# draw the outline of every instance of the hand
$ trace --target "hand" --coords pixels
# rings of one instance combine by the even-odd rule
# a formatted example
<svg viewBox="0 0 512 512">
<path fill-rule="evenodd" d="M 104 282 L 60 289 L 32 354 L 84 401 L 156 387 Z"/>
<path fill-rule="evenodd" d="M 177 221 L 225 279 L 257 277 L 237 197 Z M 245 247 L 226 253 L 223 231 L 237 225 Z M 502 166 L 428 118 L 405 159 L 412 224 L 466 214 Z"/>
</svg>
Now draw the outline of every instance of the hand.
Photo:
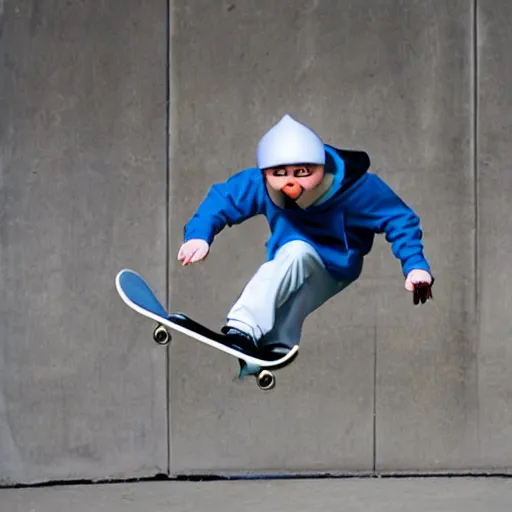
<svg viewBox="0 0 512 512">
<path fill-rule="evenodd" d="M 179 250 L 177 257 L 178 260 L 181 261 L 183 266 L 203 260 L 207 255 L 209 251 L 209 244 L 205 241 L 201 239 L 192 239 L 182 245 Z"/>
<path fill-rule="evenodd" d="M 414 269 L 408 273 L 405 283 L 405 288 L 409 291 L 413 292 L 413 301 L 414 305 L 418 305 L 421 301 L 422 305 L 428 300 L 433 298 L 431 289 L 434 282 L 434 278 L 429 273 L 424 270 L 418 269 Z"/>
</svg>

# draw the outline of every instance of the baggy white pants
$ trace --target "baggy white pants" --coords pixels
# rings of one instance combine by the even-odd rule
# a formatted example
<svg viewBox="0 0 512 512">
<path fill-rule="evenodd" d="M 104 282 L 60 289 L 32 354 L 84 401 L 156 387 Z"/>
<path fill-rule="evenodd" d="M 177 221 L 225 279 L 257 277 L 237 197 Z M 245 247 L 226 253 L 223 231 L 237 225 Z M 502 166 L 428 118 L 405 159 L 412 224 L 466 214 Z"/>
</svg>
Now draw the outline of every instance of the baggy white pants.
<svg viewBox="0 0 512 512">
<path fill-rule="evenodd" d="M 257 340 L 259 346 L 279 342 L 290 347 L 299 343 L 303 324 L 308 315 L 351 283 L 337 281 L 327 272 L 319 255 L 312 246 L 302 241 L 293 241 L 284 245 L 276 254 L 274 259 L 263 264 L 248 283 L 227 316 L 227 324 L 250 334 Z"/>
</svg>

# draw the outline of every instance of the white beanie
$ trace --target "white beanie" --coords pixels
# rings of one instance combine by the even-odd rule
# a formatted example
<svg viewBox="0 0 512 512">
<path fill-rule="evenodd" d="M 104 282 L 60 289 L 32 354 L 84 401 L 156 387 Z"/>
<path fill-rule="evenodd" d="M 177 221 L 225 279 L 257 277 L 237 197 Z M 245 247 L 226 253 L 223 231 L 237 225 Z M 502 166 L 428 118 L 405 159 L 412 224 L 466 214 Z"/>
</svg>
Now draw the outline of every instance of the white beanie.
<svg viewBox="0 0 512 512">
<path fill-rule="evenodd" d="M 290 115 L 287 114 L 262 137 L 258 144 L 257 153 L 257 166 L 262 169 L 282 165 L 288 165 L 304 163 L 318 164 L 323 165 L 325 162 L 325 151 L 323 142 L 317 134 L 306 126 L 293 119 Z"/>
</svg>

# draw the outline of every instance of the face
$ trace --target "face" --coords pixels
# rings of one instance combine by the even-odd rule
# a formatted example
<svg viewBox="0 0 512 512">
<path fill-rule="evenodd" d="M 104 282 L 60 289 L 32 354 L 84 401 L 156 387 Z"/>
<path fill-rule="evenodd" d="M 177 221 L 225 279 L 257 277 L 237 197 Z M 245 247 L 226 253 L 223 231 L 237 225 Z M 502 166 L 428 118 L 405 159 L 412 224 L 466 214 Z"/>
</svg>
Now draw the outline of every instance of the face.
<svg viewBox="0 0 512 512">
<path fill-rule="evenodd" d="M 303 165 L 293 165 L 270 168 L 264 170 L 265 177 L 269 185 L 274 189 L 282 192 L 295 201 L 300 198 L 304 192 L 312 190 L 320 184 L 324 176 L 324 165 L 305 164 Z"/>
</svg>

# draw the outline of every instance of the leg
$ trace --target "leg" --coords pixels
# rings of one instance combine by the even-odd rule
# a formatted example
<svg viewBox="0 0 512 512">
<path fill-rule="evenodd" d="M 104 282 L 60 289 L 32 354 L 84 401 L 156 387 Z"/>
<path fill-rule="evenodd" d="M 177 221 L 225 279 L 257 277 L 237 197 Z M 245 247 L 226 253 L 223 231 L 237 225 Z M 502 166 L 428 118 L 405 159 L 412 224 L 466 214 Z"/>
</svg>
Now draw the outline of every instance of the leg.
<svg viewBox="0 0 512 512">
<path fill-rule="evenodd" d="M 277 310 L 275 324 L 272 330 L 265 335 L 259 342 L 260 346 L 284 345 L 290 349 L 300 342 L 303 324 L 308 315 L 310 314 L 335 295 L 352 283 L 350 281 L 344 282 L 337 281 L 330 276 L 323 268 L 322 271 L 314 272 L 304 283 L 290 298 L 282 307 Z"/>
<path fill-rule="evenodd" d="M 299 343 L 303 324 L 307 316 L 350 284 L 350 281 L 346 282 L 335 281 L 325 269 L 317 253 L 308 245 L 302 247 L 298 244 L 293 246 L 293 250 L 297 252 L 295 257 L 307 259 L 307 266 L 308 270 L 303 281 L 297 289 L 285 290 L 289 292 L 286 302 L 277 300 L 278 308 L 271 307 L 268 313 L 274 319 L 272 328 L 263 335 L 258 341 L 259 347 L 268 347 L 285 353 L 295 345 Z M 247 364 L 240 359 L 240 369 L 239 378 L 249 375 L 257 375 L 260 369 L 258 365 Z M 237 325 L 241 328 L 246 327 L 242 323 L 235 320 L 232 325 Z M 247 290 L 247 286 L 243 294 L 233 309 L 240 303 Z M 257 278 L 260 271 L 253 277 L 253 281 Z M 281 267 L 283 274 L 286 269 Z M 255 285 L 251 281 L 249 285 Z"/>
<path fill-rule="evenodd" d="M 267 347 L 274 351 L 285 353 L 300 341 L 303 324 L 307 316 L 332 297 L 348 286 L 351 282 L 337 282 L 324 271 L 324 273 L 318 273 L 308 279 L 302 286 L 277 312 L 274 328 L 258 341 L 259 347 Z M 248 364 L 240 360 L 240 371 L 239 378 L 249 375 L 257 375 L 261 369 L 258 365 Z"/>
<path fill-rule="evenodd" d="M 312 246 L 302 241 L 292 241 L 283 246 L 277 253 L 274 259 L 262 265 L 247 285 L 227 316 L 227 328 L 232 327 L 248 334 L 255 340 L 264 337 L 274 329 L 276 321 L 276 311 L 280 315 L 279 330 L 282 335 L 293 331 L 295 337 L 296 327 L 287 324 L 286 317 L 305 314 L 303 319 L 291 320 L 287 323 L 299 323 L 299 334 L 304 317 L 343 287 L 327 273 L 318 254 Z M 306 282 L 310 284 L 297 296 L 297 292 L 302 289 Z M 292 303 L 287 303 L 292 297 L 296 297 Z M 297 305 L 293 306 L 298 296 Z"/>
</svg>

